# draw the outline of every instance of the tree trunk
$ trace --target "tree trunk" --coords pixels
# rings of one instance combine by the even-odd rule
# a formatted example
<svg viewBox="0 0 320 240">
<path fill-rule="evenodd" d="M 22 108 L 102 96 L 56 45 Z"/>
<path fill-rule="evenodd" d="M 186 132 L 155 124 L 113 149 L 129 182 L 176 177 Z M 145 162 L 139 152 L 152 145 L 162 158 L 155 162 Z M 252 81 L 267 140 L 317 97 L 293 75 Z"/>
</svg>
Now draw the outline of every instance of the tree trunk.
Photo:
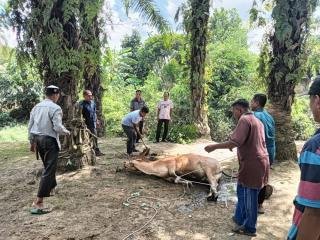
<svg viewBox="0 0 320 240">
<path fill-rule="evenodd" d="M 303 74 L 302 69 L 302 56 L 304 52 L 304 47 L 308 30 L 309 13 L 311 8 L 311 1 L 289 0 L 277 0 L 272 15 L 275 22 L 275 28 L 273 33 L 270 37 L 271 48 L 270 59 L 270 71 L 267 78 L 268 86 L 268 94 L 271 104 L 271 113 L 274 117 L 276 125 L 276 159 L 280 161 L 297 159 L 297 154 L 292 126 L 291 116 L 292 106 L 295 95 L 294 89 L 297 83 Z"/>
<path fill-rule="evenodd" d="M 209 0 L 192 0 L 191 5 L 192 12 L 191 15 L 191 21 L 189 30 L 190 34 L 191 48 L 191 52 L 190 65 L 191 69 L 190 76 L 191 80 L 190 85 L 191 90 L 192 106 L 192 113 L 193 119 L 198 131 L 199 135 L 207 137 L 210 135 L 210 129 L 208 123 L 206 102 L 205 83 L 204 75 L 206 55 L 207 35 L 207 29 L 209 13 Z"/>
<path fill-rule="evenodd" d="M 78 169 L 85 165 L 94 165 L 96 160 L 93 148 L 93 142 L 91 137 L 81 116 L 80 111 L 76 109 L 76 103 L 78 99 L 79 71 L 75 70 L 71 70 L 57 74 L 50 66 L 49 56 L 45 55 L 43 58 L 43 63 L 40 67 L 40 72 L 42 69 L 45 86 L 53 84 L 60 88 L 62 92 L 58 103 L 61 107 L 63 112 L 63 122 L 67 129 L 71 132 L 70 136 L 61 137 L 62 148 L 59 155 L 59 159 L 57 168 L 61 171 L 72 170 Z M 75 26 L 77 26 L 77 21 L 75 17 L 70 17 L 70 21 L 64 22 L 63 17 L 63 0 L 60 0 L 55 3 L 56 4 L 51 15 L 55 17 L 63 26 L 64 34 L 64 38 L 63 40 L 67 42 L 68 50 L 79 51 L 80 46 L 79 31 Z M 49 34 L 52 29 L 46 29 Z"/>
</svg>

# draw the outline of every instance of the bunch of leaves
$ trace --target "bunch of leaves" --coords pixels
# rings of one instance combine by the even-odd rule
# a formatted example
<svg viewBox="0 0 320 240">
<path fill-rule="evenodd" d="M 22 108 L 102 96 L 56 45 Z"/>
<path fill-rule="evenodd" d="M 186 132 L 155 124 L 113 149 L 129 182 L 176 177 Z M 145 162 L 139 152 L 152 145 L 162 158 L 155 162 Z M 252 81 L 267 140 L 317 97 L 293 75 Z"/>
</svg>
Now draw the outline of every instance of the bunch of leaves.
<svg viewBox="0 0 320 240">
<path fill-rule="evenodd" d="M 293 130 L 295 134 L 295 139 L 298 140 L 306 140 L 311 137 L 314 133 L 316 129 L 316 126 L 312 116 L 312 114 L 309 107 L 309 100 L 306 96 L 301 98 L 296 98 L 292 108 L 292 118 Z"/>
</svg>

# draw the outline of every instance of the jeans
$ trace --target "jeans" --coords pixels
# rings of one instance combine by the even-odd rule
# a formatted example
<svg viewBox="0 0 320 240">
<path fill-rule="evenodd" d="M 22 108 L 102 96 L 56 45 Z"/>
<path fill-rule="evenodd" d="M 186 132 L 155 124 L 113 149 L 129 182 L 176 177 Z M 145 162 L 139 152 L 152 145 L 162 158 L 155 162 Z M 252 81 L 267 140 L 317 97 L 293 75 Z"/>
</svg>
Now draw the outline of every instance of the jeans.
<svg viewBox="0 0 320 240">
<path fill-rule="evenodd" d="M 124 125 L 122 125 L 122 127 L 128 138 L 127 141 L 127 154 L 131 154 L 135 148 L 136 137 L 136 133 L 133 127 L 128 126 Z"/>
<path fill-rule="evenodd" d="M 245 187 L 239 183 L 237 185 L 237 193 L 238 201 L 236 207 L 234 218 L 237 224 L 244 227 L 245 230 L 251 233 L 255 233 L 256 231 L 256 227 L 258 211 L 258 196 L 260 189 L 257 189 Z"/>
<path fill-rule="evenodd" d="M 55 138 L 48 136 L 43 136 L 37 135 L 39 136 L 35 136 L 34 140 L 36 144 L 37 148 L 37 150 L 40 156 L 44 166 L 44 169 L 41 178 L 39 186 L 39 188 L 37 196 L 41 198 L 45 197 L 49 197 L 50 195 L 51 190 L 56 187 L 57 184 L 56 179 L 56 170 L 59 150 L 57 142 Z"/>
</svg>

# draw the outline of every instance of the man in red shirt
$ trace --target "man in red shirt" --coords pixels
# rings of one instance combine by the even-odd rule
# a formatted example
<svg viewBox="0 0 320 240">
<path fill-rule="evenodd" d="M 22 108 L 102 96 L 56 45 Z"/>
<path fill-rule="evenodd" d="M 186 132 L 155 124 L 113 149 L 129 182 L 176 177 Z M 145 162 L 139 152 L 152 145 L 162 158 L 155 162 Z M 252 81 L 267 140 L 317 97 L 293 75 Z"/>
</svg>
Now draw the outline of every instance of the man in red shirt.
<svg viewBox="0 0 320 240">
<path fill-rule="evenodd" d="M 237 125 L 228 141 L 221 143 L 208 145 L 204 148 L 208 153 L 217 149 L 232 149 L 237 146 L 237 153 L 239 162 L 239 166 L 237 190 L 238 201 L 236 207 L 235 213 L 232 219 L 238 225 L 232 230 L 236 233 L 252 236 L 256 236 L 256 227 L 258 207 L 258 195 L 261 188 L 267 183 L 269 172 L 269 166 L 268 153 L 266 148 L 264 132 L 264 127 L 260 121 L 249 110 L 249 102 L 244 99 L 240 99 L 232 104 L 232 110 L 234 118 L 238 121 Z"/>
</svg>

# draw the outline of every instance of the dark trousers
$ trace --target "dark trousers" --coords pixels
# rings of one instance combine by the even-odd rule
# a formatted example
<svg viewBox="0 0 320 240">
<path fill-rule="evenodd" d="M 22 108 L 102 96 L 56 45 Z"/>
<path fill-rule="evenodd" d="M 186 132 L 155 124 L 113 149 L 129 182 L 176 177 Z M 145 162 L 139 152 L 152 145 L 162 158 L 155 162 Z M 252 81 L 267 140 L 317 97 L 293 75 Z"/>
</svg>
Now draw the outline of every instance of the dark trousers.
<svg viewBox="0 0 320 240">
<path fill-rule="evenodd" d="M 128 138 L 127 141 L 127 153 L 130 154 L 132 153 L 135 148 L 135 144 L 137 136 L 136 137 L 136 133 L 133 127 L 128 126 L 124 125 L 122 125 L 122 127 Z"/>
<path fill-rule="evenodd" d="M 142 134 L 143 127 L 144 123 L 145 122 L 141 121 L 139 123 L 139 132 Z M 138 142 L 141 138 L 139 134 L 137 134 L 136 142 Z"/>
<path fill-rule="evenodd" d="M 92 136 L 93 138 L 94 147 L 95 153 L 99 153 L 100 151 L 99 147 L 98 146 L 98 139 L 96 137 Z M 97 136 L 97 132 L 96 128 L 89 129 L 91 132 L 92 133 L 96 136 Z"/>
<path fill-rule="evenodd" d="M 266 186 L 265 186 L 259 191 L 258 198 L 258 203 L 259 205 L 263 204 L 264 200 L 265 200 L 266 190 Z"/>
<path fill-rule="evenodd" d="M 37 148 L 37 150 L 40 156 L 44 166 L 44 169 L 41 178 L 39 186 L 38 194 L 37 195 L 39 198 L 48 197 L 50 196 L 50 193 L 53 188 L 55 188 L 57 184 L 56 179 L 56 170 L 59 150 L 57 142 L 55 138 L 47 136 L 35 136 L 35 141 Z"/>
<path fill-rule="evenodd" d="M 159 141 L 162 127 L 163 122 L 164 124 L 164 129 L 162 137 L 162 141 L 166 140 L 168 132 L 169 120 L 167 119 L 159 119 L 158 121 L 156 135 L 156 141 Z"/>
</svg>

